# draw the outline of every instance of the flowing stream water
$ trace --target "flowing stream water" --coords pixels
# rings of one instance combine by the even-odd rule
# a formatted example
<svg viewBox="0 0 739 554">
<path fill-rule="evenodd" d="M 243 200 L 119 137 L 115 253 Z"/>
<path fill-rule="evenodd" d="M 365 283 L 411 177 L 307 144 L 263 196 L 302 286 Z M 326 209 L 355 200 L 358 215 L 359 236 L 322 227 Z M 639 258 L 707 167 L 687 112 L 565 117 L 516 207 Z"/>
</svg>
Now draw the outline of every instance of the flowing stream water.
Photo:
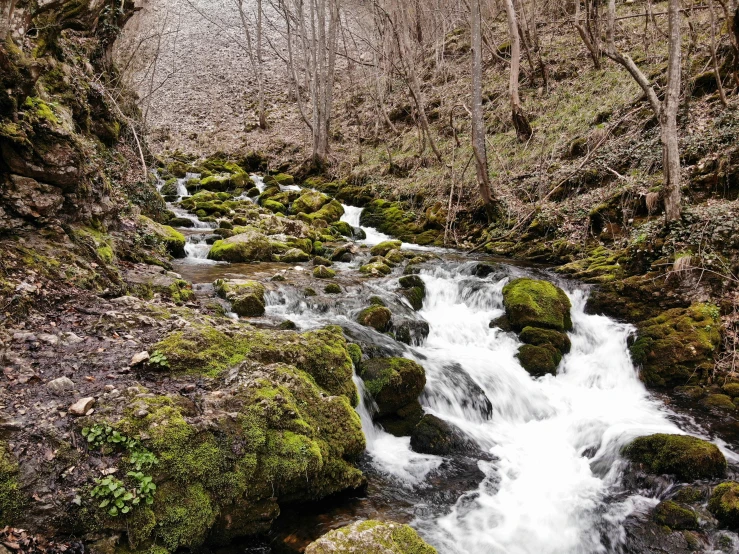
<svg viewBox="0 0 739 554">
<path fill-rule="evenodd" d="M 469 472 L 477 476 L 461 486 L 448 486 L 450 461 L 442 457 L 415 453 L 410 449 L 410 439 L 394 437 L 372 423 L 372 400 L 365 393 L 358 408 L 367 440 L 367 457 L 363 468 L 370 476 L 369 498 L 379 489 L 385 497 L 353 511 L 350 518 L 375 516 L 383 503 L 396 501 L 404 506 L 389 515 L 403 515 L 441 554 L 580 554 L 620 552 L 624 540 L 623 521 L 630 515 L 644 512 L 658 501 L 628 488 L 623 485 L 624 463 L 618 454 L 623 446 L 637 436 L 659 432 L 708 435 L 694 420 L 674 413 L 645 389 L 629 356 L 627 342 L 633 328 L 603 316 L 585 314 L 586 289 L 559 281 L 572 301 L 572 351 L 564 357 L 556 375 L 533 379 L 515 358 L 520 343 L 517 337 L 489 324 L 503 313 L 502 288 L 513 277 L 531 275 L 557 281 L 553 275 L 500 263 L 487 277 L 475 277 L 476 264 L 451 252 L 437 250 L 438 259 L 420 272 L 427 291 L 422 310 L 414 313 L 397 294 L 397 275 L 365 281 L 353 276 L 345 296 L 330 300 L 308 299 L 297 289 L 279 285 L 267 294 L 267 320 L 292 320 L 301 331 L 336 323 L 349 335 L 387 354 L 412 358 L 425 367 L 427 382 L 421 401 L 425 411 L 452 423 L 473 439 L 484 456 L 466 460 Z M 411 347 L 354 322 L 368 295 L 379 295 L 396 311 L 428 324 L 428 336 Z M 205 267 L 208 246 L 202 239 L 209 230 L 197 224 L 188 241 L 188 256 L 179 269 L 194 282 L 210 282 L 227 270 L 232 274 L 256 269 Z M 359 244 L 370 246 L 391 238 L 365 226 L 366 237 Z M 360 228 L 361 208 L 346 206 L 343 221 Z M 336 265 L 340 272 L 355 273 L 360 261 Z M 719 445 L 732 462 L 736 455 Z M 360 378 L 354 377 L 361 392 L 365 390 Z M 201 270 L 187 269 L 200 263 Z M 435 489 L 450 488 L 442 495 Z"/>
</svg>

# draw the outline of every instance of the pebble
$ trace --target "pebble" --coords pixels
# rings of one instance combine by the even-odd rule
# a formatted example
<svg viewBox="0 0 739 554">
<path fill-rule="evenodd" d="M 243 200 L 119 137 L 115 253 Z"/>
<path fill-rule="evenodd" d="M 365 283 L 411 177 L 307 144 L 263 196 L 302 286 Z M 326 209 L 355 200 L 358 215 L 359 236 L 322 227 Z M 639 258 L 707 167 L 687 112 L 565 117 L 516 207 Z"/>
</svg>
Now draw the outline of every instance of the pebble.
<svg viewBox="0 0 739 554">
<path fill-rule="evenodd" d="M 196 385 L 192 384 L 187 384 L 189 385 L 184 386 L 181 390 L 186 393 L 193 392 L 197 389 Z"/>
<path fill-rule="evenodd" d="M 86 397 L 78 400 L 73 404 L 69 407 L 68 412 L 73 415 L 79 416 L 86 415 L 90 411 L 92 407 L 95 403 L 95 399 L 92 397 Z"/>
<path fill-rule="evenodd" d="M 149 353 L 145 350 L 134 355 L 131 360 L 130 366 L 136 366 L 144 362 L 149 360 Z"/>
<path fill-rule="evenodd" d="M 113 390 L 114 390 L 115 387 L 112 385 L 109 384 L 104 386 L 104 390 L 109 392 Z"/>
<path fill-rule="evenodd" d="M 143 418 L 149 415 L 149 413 L 147 410 L 143 409 L 136 411 L 135 416 L 138 418 Z"/>
<path fill-rule="evenodd" d="M 71 391 L 74 389 L 74 382 L 67 377 L 62 377 L 49 381 L 46 385 L 47 388 L 51 393 L 59 396 Z"/>
</svg>

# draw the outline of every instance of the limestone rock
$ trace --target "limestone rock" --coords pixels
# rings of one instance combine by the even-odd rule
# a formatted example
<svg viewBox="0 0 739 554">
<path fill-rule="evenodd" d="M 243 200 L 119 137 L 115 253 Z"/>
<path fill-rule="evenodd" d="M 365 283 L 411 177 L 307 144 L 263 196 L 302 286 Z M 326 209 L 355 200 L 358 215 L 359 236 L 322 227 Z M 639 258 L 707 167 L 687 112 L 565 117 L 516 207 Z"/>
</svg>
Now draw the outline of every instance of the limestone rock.
<svg viewBox="0 0 739 554">
<path fill-rule="evenodd" d="M 95 399 L 92 397 L 86 397 L 78 400 L 73 404 L 69 407 L 68 412 L 72 415 L 78 416 L 82 416 L 86 414 L 95 404 Z"/>
</svg>

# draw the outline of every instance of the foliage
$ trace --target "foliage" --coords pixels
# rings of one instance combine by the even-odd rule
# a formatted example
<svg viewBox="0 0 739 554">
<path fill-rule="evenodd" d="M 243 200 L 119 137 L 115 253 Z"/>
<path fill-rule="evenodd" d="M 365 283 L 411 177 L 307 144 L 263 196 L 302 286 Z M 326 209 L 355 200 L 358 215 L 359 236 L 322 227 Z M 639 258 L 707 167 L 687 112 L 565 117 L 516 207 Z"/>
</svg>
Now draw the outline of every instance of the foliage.
<svg viewBox="0 0 739 554">
<path fill-rule="evenodd" d="M 168 369 L 170 366 L 169 362 L 165 354 L 158 350 L 155 350 L 148 360 L 149 365 L 157 366 L 162 369 Z"/>
</svg>

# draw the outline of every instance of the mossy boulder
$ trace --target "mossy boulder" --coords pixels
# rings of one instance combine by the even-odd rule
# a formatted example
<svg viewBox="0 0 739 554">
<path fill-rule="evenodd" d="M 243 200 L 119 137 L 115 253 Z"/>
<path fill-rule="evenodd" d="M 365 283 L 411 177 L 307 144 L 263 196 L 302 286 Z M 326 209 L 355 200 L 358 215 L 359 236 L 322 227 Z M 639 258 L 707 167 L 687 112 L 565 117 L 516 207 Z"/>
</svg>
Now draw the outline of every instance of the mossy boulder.
<svg viewBox="0 0 739 554">
<path fill-rule="evenodd" d="M 302 212 L 298 212 L 299 218 L 309 223 L 316 222 L 320 220 L 324 221 L 328 224 L 338 222 L 344 214 L 343 206 L 337 200 L 332 200 L 323 206 L 318 210 L 310 214 L 306 214 Z"/>
<path fill-rule="evenodd" d="M 638 324 L 638 338 L 630 348 L 633 361 L 641 367 L 640 377 L 649 387 L 669 387 L 681 385 L 697 384 L 713 371 L 714 364 L 713 357 L 721 343 L 721 327 L 718 308 L 710 304 L 695 304 L 687 308 L 680 308 L 669 310 L 656 317 Z"/>
<path fill-rule="evenodd" d="M 693 530 L 699 528 L 697 516 L 694 511 L 671 500 L 660 502 L 655 509 L 654 514 L 655 519 L 660 525 L 664 525 L 674 530 Z"/>
<path fill-rule="evenodd" d="M 352 227 L 347 223 L 342 221 L 339 221 L 331 224 L 331 228 L 337 232 L 341 235 L 347 237 L 354 237 L 354 231 Z"/>
<path fill-rule="evenodd" d="M 523 328 L 528 326 L 552 329 L 559 331 L 568 331 L 572 329 L 572 323 L 570 314 L 571 303 L 564 291 L 547 281 L 524 278 L 520 278 L 512 281 L 503 288 L 503 302 L 511 325 L 513 329 L 520 332 Z"/>
<path fill-rule="evenodd" d="M 720 412 L 732 412 L 736 410 L 736 408 L 730 396 L 723 394 L 712 394 L 709 395 L 701 401 L 701 405 L 710 410 L 714 410 Z"/>
<path fill-rule="evenodd" d="M 320 210 L 325 205 L 330 202 L 330 198 L 326 195 L 317 191 L 307 191 L 294 201 L 291 207 L 291 213 L 295 214 L 300 213 L 311 214 Z"/>
<path fill-rule="evenodd" d="M 410 437 L 412 450 L 419 453 L 447 456 L 453 454 L 460 454 L 474 449 L 472 441 L 457 427 L 431 414 L 425 414 L 414 429 Z"/>
<path fill-rule="evenodd" d="M 332 261 L 324 257 L 320 256 L 315 256 L 312 261 L 313 265 L 316 266 L 324 266 L 328 267 L 334 264 L 333 263 Z"/>
<path fill-rule="evenodd" d="M 544 329 L 529 326 L 524 328 L 519 335 L 520 340 L 527 344 L 537 346 L 551 345 L 564 354 L 569 353 L 571 348 L 571 342 L 569 338 L 566 334 L 550 329 Z"/>
<path fill-rule="evenodd" d="M 275 213 L 287 214 L 287 209 L 283 203 L 274 200 L 268 199 L 262 202 L 261 206 Z"/>
<path fill-rule="evenodd" d="M 363 355 L 361 347 L 355 343 L 348 343 L 347 347 L 350 357 L 355 367 L 359 367 L 362 360 Z"/>
<path fill-rule="evenodd" d="M 313 275 L 315 278 L 326 279 L 330 279 L 335 277 L 336 273 L 335 271 L 323 265 L 319 265 L 313 268 Z"/>
<path fill-rule="evenodd" d="M 354 522 L 350 525 L 331 531 L 309 545 L 305 550 L 305 554 L 436 554 L 436 550 L 422 540 L 415 530 L 409 526 L 391 522 L 384 522 L 373 520 Z"/>
<path fill-rule="evenodd" d="M 145 216 L 139 216 L 139 224 L 151 235 L 155 238 L 155 241 L 162 245 L 167 252 L 174 257 L 178 258 L 182 258 L 186 257 L 185 247 L 186 241 L 184 235 L 168 225 L 162 225 Z"/>
<path fill-rule="evenodd" d="M 723 385 L 722 390 L 725 394 L 733 398 L 739 397 L 739 383 L 735 382 L 731 382 Z"/>
<path fill-rule="evenodd" d="M 428 245 L 441 240 L 443 234 L 437 229 L 424 229 L 423 224 L 417 222 L 417 215 L 411 211 L 406 211 L 400 203 L 377 199 L 368 203 L 361 215 L 360 222 L 362 226 L 376 227 L 381 232 L 397 238 L 405 242 L 423 245 Z"/>
<path fill-rule="evenodd" d="M 417 401 L 426 383 L 425 372 L 422 366 L 409 359 L 397 357 L 375 358 L 364 361 L 361 365 L 359 375 L 364 380 L 366 388 L 373 397 L 378 407 L 377 417 L 381 417 L 395 413 L 412 402 Z"/>
<path fill-rule="evenodd" d="M 198 324 L 171 333 L 153 346 L 166 356 L 172 371 L 179 373 L 197 374 L 216 377 L 244 362 L 291 364 L 311 375 L 318 385 L 333 395 L 344 395 L 355 405 L 358 400 L 357 390 L 352 380 L 353 366 L 341 328 L 333 326 L 303 333 L 257 329 L 245 326 L 217 327 Z"/>
<path fill-rule="evenodd" d="M 217 280 L 214 284 L 217 294 L 231 303 L 233 311 L 240 316 L 245 317 L 259 317 L 265 314 L 265 299 L 264 301 L 265 290 L 264 286 L 259 282 L 250 280 L 239 280 L 231 279 L 229 280 Z"/>
<path fill-rule="evenodd" d="M 392 270 L 385 262 L 381 261 L 377 261 L 360 266 L 360 272 L 366 275 L 375 276 L 382 276 L 390 274 Z"/>
<path fill-rule="evenodd" d="M 371 248 L 370 253 L 374 256 L 384 256 L 392 250 L 401 248 L 402 242 L 397 240 L 390 240 L 379 243 Z"/>
<path fill-rule="evenodd" d="M 722 527 L 732 529 L 739 529 L 739 483 L 733 481 L 729 481 L 720 484 L 714 488 L 709 501 L 708 508 L 711 513 L 717 518 Z"/>
<path fill-rule="evenodd" d="M 698 479 L 723 477 L 726 473 L 727 463 L 725 457 L 715 445 L 707 441 L 686 435 L 656 434 L 648 436 L 639 437 L 623 448 L 622 453 L 625 457 L 634 463 L 638 464 L 646 471 L 656 474 L 673 474 L 682 481 L 692 481 Z"/>
<path fill-rule="evenodd" d="M 296 248 L 290 248 L 283 254 L 279 258 L 281 262 L 291 263 L 302 262 L 306 262 L 311 259 L 310 255 L 303 250 Z"/>
<path fill-rule="evenodd" d="M 330 283 L 324 288 L 324 292 L 327 294 L 340 294 L 342 291 L 341 287 L 338 284 L 334 283 Z"/>
<path fill-rule="evenodd" d="M 548 374 L 556 374 L 557 367 L 561 361 L 562 357 L 561 352 L 548 343 L 541 346 L 537 346 L 529 344 L 525 344 L 520 347 L 518 352 L 517 357 L 522 367 L 527 371 L 534 376 L 542 376 Z"/>
<path fill-rule="evenodd" d="M 281 186 L 288 186 L 296 184 L 294 178 L 292 175 L 284 173 L 278 173 L 278 174 L 267 176 L 263 179 L 266 184 L 270 184 L 274 183 Z"/>
<path fill-rule="evenodd" d="M 277 364 L 257 366 L 244 364 L 234 373 L 232 386 L 203 398 L 208 411 L 194 419 L 192 402 L 182 397 L 145 394 L 135 397 L 126 409 L 123 419 L 112 423 L 116 429 L 130 437 L 144 437 L 141 442 L 159 459 L 155 476 L 157 487 L 153 504 L 134 508 L 127 526 L 129 544 L 136 549 L 145 549 L 154 542 L 170 553 L 182 548 L 197 549 L 210 536 L 220 542 L 266 530 L 279 512 L 279 503 L 314 501 L 343 490 L 361 487 L 364 479 L 353 463 L 365 448 L 365 442 L 359 419 L 346 397 L 329 395 L 306 373 L 291 365 Z"/>
<path fill-rule="evenodd" d="M 423 279 L 416 275 L 408 275 L 400 278 L 399 283 L 402 288 L 400 294 L 407 299 L 411 306 L 417 311 L 422 309 L 426 293 L 426 288 Z"/>
<path fill-rule="evenodd" d="M 389 330 L 391 326 L 392 312 L 387 308 L 383 306 L 374 305 L 361 310 L 357 317 L 357 321 L 361 324 L 365 326 L 371 327 L 380 332 L 385 332 Z"/>
<path fill-rule="evenodd" d="M 268 238 L 263 234 L 253 230 L 234 235 L 224 240 L 215 241 L 208 255 L 209 259 L 220 261 L 226 261 L 234 263 L 254 261 L 271 261 L 272 257 L 272 245 Z"/>
</svg>

